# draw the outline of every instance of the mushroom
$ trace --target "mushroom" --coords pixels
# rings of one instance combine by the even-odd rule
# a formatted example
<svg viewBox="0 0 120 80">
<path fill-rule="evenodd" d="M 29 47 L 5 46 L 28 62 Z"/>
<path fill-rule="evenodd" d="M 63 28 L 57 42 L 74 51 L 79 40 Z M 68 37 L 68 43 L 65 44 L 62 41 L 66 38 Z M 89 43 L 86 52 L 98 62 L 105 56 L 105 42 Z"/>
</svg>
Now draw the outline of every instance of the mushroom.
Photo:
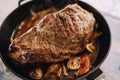
<svg viewBox="0 0 120 80">
<path fill-rule="evenodd" d="M 98 37 L 102 35 L 102 32 L 99 32 L 95 31 L 92 36 L 91 38 L 93 39 L 97 39 Z"/>
<path fill-rule="evenodd" d="M 43 74 L 41 69 L 39 68 L 38 68 L 31 70 L 29 73 L 29 77 L 33 79 L 41 79 L 41 78 Z"/>
<path fill-rule="evenodd" d="M 61 75 L 61 65 L 56 63 L 53 63 L 47 70 L 44 76 L 44 80 L 58 80 L 58 79 Z"/>
<path fill-rule="evenodd" d="M 71 57 L 67 63 L 67 65 L 68 69 L 73 70 L 79 69 L 80 67 L 80 57 L 73 57 L 72 59 Z"/>
<path fill-rule="evenodd" d="M 64 64 L 62 66 L 64 75 L 68 76 L 66 75 L 68 75 L 67 70 Z"/>
<path fill-rule="evenodd" d="M 11 36 L 10 40 L 11 44 L 13 42 L 13 38 Z"/>
<path fill-rule="evenodd" d="M 86 44 L 86 48 L 89 52 L 93 53 L 95 50 L 95 45 L 94 47 L 93 42 Z"/>
<path fill-rule="evenodd" d="M 60 68 L 57 73 L 57 76 L 60 77 L 61 75 L 62 68 L 60 66 Z"/>
</svg>

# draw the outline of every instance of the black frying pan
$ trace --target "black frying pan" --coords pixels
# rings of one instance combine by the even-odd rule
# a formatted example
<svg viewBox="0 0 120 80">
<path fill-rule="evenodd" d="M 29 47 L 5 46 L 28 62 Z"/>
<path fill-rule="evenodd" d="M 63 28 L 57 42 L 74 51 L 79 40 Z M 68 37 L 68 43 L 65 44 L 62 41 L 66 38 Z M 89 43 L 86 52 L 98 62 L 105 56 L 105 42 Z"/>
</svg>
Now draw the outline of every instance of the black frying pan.
<svg viewBox="0 0 120 80">
<path fill-rule="evenodd" d="M 107 57 L 110 46 L 110 42 L 111 40 L 110 35 L 110 31 L 108 25 L 102 15 L 95 9 L 91 6 L 81 1 L 73 0 L 50 0 L 52 1 L 48 0 L 34 0 L 27 3 L 23 5 L 20 4 L 22 0 L 20 0 L 19 4 L 19 7 L 12 12 L 12 13 L 7 16 L 7 17 L 3 22 L 0 29 L 0 49 L 1 57 L 3 61 L 7 68 L 8 68 L 15 74 L 21 78 L 25 80 L 29 80 L 30 78 L 28 76 L 21 73 L 19 68 L 16 68 L 11 60 L 7 55 L 7 50 L 10 43 L 10 38 L 13 32 L 20 23 L 29 16 L 31 15 L 30 13 L 30 9 L 34 10 L 35 12 L 40 11 L 44 9 L 46 9 L 53 6 L 57 8 L 57 9 L 61 9 L 62 8 L 68 4 L 71 4 L 76 2 L 77 3 L 82 7 L 87 10 L 93 13 L 95 17 L 97 24 L 98 22 L 98 27 L 97 31 L 100 32 L 102 32 L 102 36 L 100 36 L 98 40 L 99 40 L 99 45 L 100 43 L 99 47 L 98 56 L 96 60 L 92 66 L 93 66 L 91 70 L 89 72 L 82 76 L 77 79 L 79 79 L 83 77 L 85 77 L 92 73 L 97 69 L 98 69 L 105 59 Z"/>
</svg>

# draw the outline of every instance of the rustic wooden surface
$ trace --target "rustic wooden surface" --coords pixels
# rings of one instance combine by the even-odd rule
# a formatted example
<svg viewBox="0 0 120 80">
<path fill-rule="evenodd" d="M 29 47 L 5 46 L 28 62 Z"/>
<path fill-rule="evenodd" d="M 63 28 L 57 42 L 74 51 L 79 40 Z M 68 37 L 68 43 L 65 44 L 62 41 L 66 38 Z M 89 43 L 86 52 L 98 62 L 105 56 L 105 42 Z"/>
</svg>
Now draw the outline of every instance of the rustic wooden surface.
<svg viewBox="0 0 120 80">
<path fill-rule="evenodd" d="M 111 48 L 108 56 L 104 62 L 101 66 L 100 68 L 101 68 L 105 75 L 105 80 L 120 80 L 120 30 L 119 32 L 120 28 L 120 0 L 81 0 L 90 4 L 100 11 L 107 21 L 110 27 L 111 32 L 112 36 L 112 39 Z M 18 0 L 0 0 L 0 25 L 8 14 L 17 7 Z M 1 60 L 0 58 L 0 80 L 22 80 L 16 76 L 9 71 L 4 65 Z"/>
</svg>

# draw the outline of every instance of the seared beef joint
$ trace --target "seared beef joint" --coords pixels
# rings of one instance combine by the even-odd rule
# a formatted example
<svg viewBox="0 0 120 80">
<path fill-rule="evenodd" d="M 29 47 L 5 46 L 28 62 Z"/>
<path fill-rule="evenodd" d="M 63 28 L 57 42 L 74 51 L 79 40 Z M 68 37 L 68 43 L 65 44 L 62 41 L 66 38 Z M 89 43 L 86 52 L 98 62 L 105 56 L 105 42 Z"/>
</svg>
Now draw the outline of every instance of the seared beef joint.
<svg viewBox="0 0 120 80">
<path fill-rule="evenodd" d="M 95 20 L 92 13 L 89 12 L 83 9 L 78 5 L 76 4 L 72 4 L 74 5 L 69 5 L 67 6 L 63 9 L 57 12 L 46 15 L 42 20 L 40 20 L 39 24 L 37 24 L 30 29 L 26 32 L 20 36 L 13 40 L 13 41 L 9 47 L 9 55 L 13 60 L 22 64 L 27 63 L 42 62 L 55 62 L 62 61 L 71 57 L 79 53 L 84 50 L 87 40 L 89 40 L 94 29 Z"/>
</svg>

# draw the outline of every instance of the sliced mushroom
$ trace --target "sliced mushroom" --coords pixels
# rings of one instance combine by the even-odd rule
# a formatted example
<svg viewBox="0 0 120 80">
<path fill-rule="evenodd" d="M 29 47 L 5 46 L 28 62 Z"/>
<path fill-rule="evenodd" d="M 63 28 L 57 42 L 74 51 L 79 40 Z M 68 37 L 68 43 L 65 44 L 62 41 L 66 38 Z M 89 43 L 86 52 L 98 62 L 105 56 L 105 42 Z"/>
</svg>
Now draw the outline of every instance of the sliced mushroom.
<svg viewBox="0 0 120 80">
<path fill-rule="evenodd" d="M 36 69 L 30 71 L 29 73 L 29 77 L 33 79 L 41 79 L 43 74 L 41 69 L 40 68 L 36 68 Z"/>
<path fill-rule="evenodd" d="M 36 14 L 33 10 L 30 10 L 32 16 L 34 17 L 35 16 L 36 18 L 37 14 L 37 12 Z"/>
<path fill-rule="evenodd" d="M 62 68 L 60 66 L 60 68 L 57 73 L 57 76 L 60 77 L 61 75 Z"/>
<path fill-rule="evenodd" d="M 102 32 L 99 32 L 95 31 L 92 36 L 92 37 L 90 38 L 95 39 L 102 35 Z"/>
<path fill-rule="evenodd" d="M 94 47 L 93 42 L 86 44 L 86 48 L 89 52 L 93 53 L 95 50 L 95 45 Z"/>
<path fill-rule="evenodd" d="M 10 40 L 11 44 L 13 42 L 13 38 L 11 36 Z"/>
<path fill-rule="evenodd" d="M 68 69 L 73 70 L 79 69 L 80 67 L 80 57 L 73 57 L 72 59 L 71 57 L 67 63 L 67 65 Z"/>
<path fill-rule="evenodd" d="M 59 64 L 55 63 L 51 65 L 47 70 L 44 76 L 44 79 L 47 80 L 58 80 L 58 79 L 61 75 L 61 66 Z"/>
<path fill-rule="evenodd" d="M 64 64 L 62 66 L 64 75 L 68 76 L 66 75 L 68 75 L 67 70 Z"/>
</svg>

